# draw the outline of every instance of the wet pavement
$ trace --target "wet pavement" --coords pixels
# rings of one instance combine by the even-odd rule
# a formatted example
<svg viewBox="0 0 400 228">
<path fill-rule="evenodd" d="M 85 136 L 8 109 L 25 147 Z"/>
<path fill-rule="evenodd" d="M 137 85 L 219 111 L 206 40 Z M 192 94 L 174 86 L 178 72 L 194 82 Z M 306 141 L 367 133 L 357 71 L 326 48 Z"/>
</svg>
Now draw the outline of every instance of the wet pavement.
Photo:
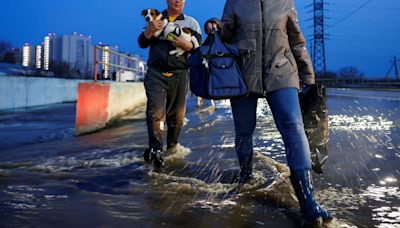
<svg viewBox="0 0 400 228">
<path fill-rule="evenodd" d="M 93 134 L 77 137 L 73 136 L 75 105 L 69 103 L 0 113 L 0 225 L 6 227 L 128 227 L 137 226 L 156 227 L 160 226 L 223 227 L 298 227 L 297 217 L 285 209 L 296 205 L 287 182 L 287 169 L 282 163 L 286 163 L 283 143 L 275 128 L 270 112 L 264 101 L 259 102 L 257 127 L 254 140 L 256 157 L 255 162 L 256 181 L 238 194 L 235 190 L 238 167 L 234 149 L 234 131 L 229 102 L 217 102 L 216 111 L 206 107 L 198 110 L 193 99 L 188 101 L 187 120 L 181 139 L 182 146 L 176 154 L 168 156 L 166 174 L 153 173 L 143 162 L 141 155 L 147 144 L 147 135 L 143 109 L 111 128 Z M 323 175 L 315 176 L 316 198 L 339 219 L 339 224 L 343 226 L 374 227 L 395 227 L 400 225 L 400 192 L 399 188 L 400 172 L 400 92 L 396 92 L 332 89 L 327 92 L 330 129 L 329 158 Z"/>
</svg>

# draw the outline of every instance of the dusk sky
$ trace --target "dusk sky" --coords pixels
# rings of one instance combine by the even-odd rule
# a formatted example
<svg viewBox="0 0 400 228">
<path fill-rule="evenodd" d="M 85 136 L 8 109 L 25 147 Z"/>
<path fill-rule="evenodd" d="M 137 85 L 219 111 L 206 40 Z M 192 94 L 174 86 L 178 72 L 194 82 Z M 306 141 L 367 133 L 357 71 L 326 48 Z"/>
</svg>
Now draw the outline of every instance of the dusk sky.
<svg viewBox="0 0 400 228">
<path fill-rule="evenodd" d="M 14 47 L 21 47 L 25 42 L 33 45 L 41 43 L 44 36 L 50 32 L 60 35 L 76 33 L 92 36 L 93 44 L 97 44 L 100 41 L 107 44 L 119 46 L 119 50 L 141 55 L 147 58 L 147 50 L 143 50 L 138 47 L 137 38 L 144 25 L 144 21 L 141 15 L 141 11 L 146 8 L 156 8 L 161 10 L 165 8 L 165 0 L 28 0 L 1 0 L 0 5 L 1 10 L 0 17 L 1 24 L 0 33 L 0 40 L 10 41 Z M 355 66 L 367 76 L 380 76 L 385 75 L 391 64 L 390 62 L 396 54 L 400 60 L 400 0 L 331 0 L 326 2 L 326 33 L 328 34 L 326 42 L 326 57 L 328 70 L 335 71 L 346 66 Z M 225 0 L 186 0 L 185 13 L 194 17 L 202 24 L 210 17 L 221 17 Z M 312 39 L 312 7 L 305 7 L 314 1 L 308 0 L 295 0 L 299 14 L 300 23 L 307 39 Z M 332 27 L 329 27 L 366 3 L 368 3 L 358 11 Z"/>
</svg>

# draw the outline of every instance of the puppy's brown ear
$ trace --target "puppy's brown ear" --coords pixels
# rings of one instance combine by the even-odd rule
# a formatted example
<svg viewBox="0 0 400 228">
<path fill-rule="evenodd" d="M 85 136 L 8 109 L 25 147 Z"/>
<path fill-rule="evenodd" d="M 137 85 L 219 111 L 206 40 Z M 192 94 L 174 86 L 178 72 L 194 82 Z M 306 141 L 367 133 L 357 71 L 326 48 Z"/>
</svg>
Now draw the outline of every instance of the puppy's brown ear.
<svg viewBox="0 0 400 228">
<path fill-rule="evenodd" d="M 185 27 L 181 29 L 183 30 L 182 31 L 187 34 L 191 34 L 190 35 L 192 34 L 191 30 Z"/>
<path fill-rule="evenodd" d="M 154 11 L 157 16 L 161 14 L 157 9 L 151 9 L 154 10 Z"/>
<path fill-rule="evenodd" d="M 147 14 L 147 10 L 143 10 L 141 15 L 144 16 Z"/>
</svg>

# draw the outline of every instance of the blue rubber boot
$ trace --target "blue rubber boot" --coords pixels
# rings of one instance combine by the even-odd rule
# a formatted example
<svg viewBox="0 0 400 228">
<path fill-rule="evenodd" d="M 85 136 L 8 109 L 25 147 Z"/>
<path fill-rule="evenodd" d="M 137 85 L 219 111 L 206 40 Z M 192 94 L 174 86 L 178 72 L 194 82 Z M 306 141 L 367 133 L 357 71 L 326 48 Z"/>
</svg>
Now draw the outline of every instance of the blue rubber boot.
<svg viewBox="0 0 400 228">
<path fill-rule="evenodd" d="M 332 220 L 330 213 L 323 209 L 321 207 L 313 198 L 314 193 L 314 189 L 312 181 L 311 174 L 309 170 L 300 170 L 298 171 L 292 171 L 291 174 L 290 179 L 296 195 L 298 199 L 303 216 L 307 223 L 307 225 L 316 226 L 321 225 L 326 222 L 328 222 Z"/>
</svg>

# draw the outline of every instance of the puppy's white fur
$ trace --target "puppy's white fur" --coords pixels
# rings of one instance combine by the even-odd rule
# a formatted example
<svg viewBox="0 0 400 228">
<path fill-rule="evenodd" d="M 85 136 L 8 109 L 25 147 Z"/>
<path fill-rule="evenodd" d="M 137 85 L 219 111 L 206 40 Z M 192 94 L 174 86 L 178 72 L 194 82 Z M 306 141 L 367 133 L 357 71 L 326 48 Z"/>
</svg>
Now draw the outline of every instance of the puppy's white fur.
<svg viewBox="0 0 400 228">
<path fill-rule="evenodd" d="M 167 39 L 168 34 L 173 34 L 179 37 L 181 37 L 185 40 L 191 42 L 192 42 L 194 50 L 195 49 L 200 46 L 199 45 L 197 38 L 190 33 L 186 33 L 183 28 L 175 23 L 171 22 L 168 22 L 164 29 L 163 37 L 161 38 L 166 39 Z M 185 53 L 185 52 L 186 51 L 179 47 L 176 47 L 176 49 L 169 52 L 170 55 L 175 55 L 180 56 Z"/>
<path fill-rule="evenodd" d="M 165 18 L 161 21 L 163 21 L 163 28 L 159 30 L 153 34 L 154 37 L 159 39 L 168 40 L 168 35 L 172 33 L 179 37 L 181 37 L 187 41 L 192 42 L 194 50 L 198 47 L 199 47 L 199 43 L 196 37 L 189 33 L 186 33 L 181 26 L 173 22 L 168 22 L 168 19 Z M 154 20 L 161 20 L 162 18 L 162 14 L 152 9 L 148 9 L 143 11 L 142 15 L 144 16 L 146 22 L 149 23 L 153 21 Z M 186 51 L 179 47 L 176 47 L 176 49 L 169 52 L 170 55 L 175 55 L 180 56 L 184 54 L 185 52 Z"/>
</svg>

